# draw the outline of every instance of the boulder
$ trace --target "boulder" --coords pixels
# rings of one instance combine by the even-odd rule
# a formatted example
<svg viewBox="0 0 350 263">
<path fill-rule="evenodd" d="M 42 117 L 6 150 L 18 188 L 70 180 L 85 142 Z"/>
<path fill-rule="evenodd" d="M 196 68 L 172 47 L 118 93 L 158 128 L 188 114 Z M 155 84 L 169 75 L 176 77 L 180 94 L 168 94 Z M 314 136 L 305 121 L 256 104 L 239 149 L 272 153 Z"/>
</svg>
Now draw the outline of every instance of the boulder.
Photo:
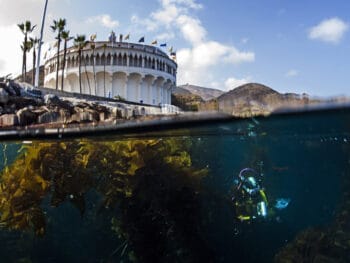
<svg viewBox="0 0 350 263">
<path fill-rule="evenodd" d="M 46 94 L 44 97 L 44 103 L 47 104 L 59 104 L 61 101 L 58 96 L 57 96 L 53 94 Z"/>
<path fill-rule="evenodd" d="M 44 113 L 38 117 L 38 123 L 40 124 L 47 123 L 51 123 L 58 122 L 60 119 L 60 114 L 57 112 L 53 111 L 49 111 Z"/>
<path fill-rule="evenodd" d="M 0 127 L 14 126 L 18 125 L 18 119 L 17 115 L 13 114 L 5 114 L 0 116 Z"/>
<path fill-rule="evenodd" d="M 122 116 L 123 119 L 132 119 L 130 118 L 134 117 L 134 113 L 133 109 L 132 109 L 128 107 L 126 108 L 125 108 L 123 113 Z"/>
<path fill-rule="evenodd" d="M 57 96 L 53 94 L 46 94 L 44 97 L 44 102 L 47 106 L 51 108 L 55 107 L 62 108 L 66 110 L 72 111 L 73 110 L 73 106 L 68 102 L 67 101 L 63 101 Z"/>
<path fill-rule="evenodd" d="M 133 109 L 132 116 L 135 117 L 140 116 L 141 115 L 138 107 L 136 107 Z"/>
<path fill-rule="evenodd" d="M 36 107 L 37 106 L 41 106 L 42 104 L 42 100 L 38 99 L 31 98 L 19 97 L 10 97 L 9 99 L 9 103 L 14 104 L 16 109 L 21 109 L 30 106 Z"/>
<path fill-rule="evenodd" d="M 60 117 L 60 121 L 65 123 L 68 122 L 71 116 L 71 112 L 67 110 L 64 109 L 60 109 L 59 112 Z"/>
<path fill-rule="evenodd" d="M 12 90 L 15 94 L 13 95 L 20 96 L 21 96 L 21 89 L 22 89 L 20 85 L 17 83 L 13 81 L 10 81 L 8 85 L 8 89 Z"/>
<path fill-rule="evenodd" d="M 94 115 L 93 113 L 85 111 L 86 112 L 79 112 L 72 115 L 70 119 L 70 122 L 77 122 L 81 123 L 86 122 L 91 122 L 98 121 L 99 116 L 98 115 Z"/>
<path fill-rule="evenodd" d="M 16 114 L 18 118 L 18 121 L 19 125 L 23 126 L 33 124 L 37 122 L 37 114 L 30 109 L 31 108 L 26 107 L 25 108 L 18 110 Z"/>
<path fill-rule="evenodd" d="M 7 103 L 9 100 L 9 95 L 7 91 L 3 88 L 0 88 L 0 103 L 4 104 L 8 104 Z"/>
</svg>

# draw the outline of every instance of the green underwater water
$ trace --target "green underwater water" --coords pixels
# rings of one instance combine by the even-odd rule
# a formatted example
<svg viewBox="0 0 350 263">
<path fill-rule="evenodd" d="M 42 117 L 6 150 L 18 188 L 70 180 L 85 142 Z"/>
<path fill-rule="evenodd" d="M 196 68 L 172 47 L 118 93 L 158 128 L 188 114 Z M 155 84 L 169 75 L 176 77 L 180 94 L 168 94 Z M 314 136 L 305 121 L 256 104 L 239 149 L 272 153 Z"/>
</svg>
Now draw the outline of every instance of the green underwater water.
<svg viewBox="0 0 350 263">
<path fill-rule="evenodd" d="M 153 131 L 137 134 L 113 135 L 65 140 L 38 140 L 24 143 L 19 141 L 1 143 L 0 208 L 0 252 L 1 262 L 350 262 L 350 108 L 329 110 L 272 116 L 265 118 L 212 122 L 205 124 L 174 128 L 157 132 Z M 248 174 L 258 182 L 260 193 L 253 195 L 238 187 L 239 173 L 246 167 L 256 171 Z M 290 201 L 284 208 L 277 208 L 275 203 L 282 198 Z M 263 201 L 266 207 L 266 215 L 259 215 L 258 205 Z"/>
</svg>

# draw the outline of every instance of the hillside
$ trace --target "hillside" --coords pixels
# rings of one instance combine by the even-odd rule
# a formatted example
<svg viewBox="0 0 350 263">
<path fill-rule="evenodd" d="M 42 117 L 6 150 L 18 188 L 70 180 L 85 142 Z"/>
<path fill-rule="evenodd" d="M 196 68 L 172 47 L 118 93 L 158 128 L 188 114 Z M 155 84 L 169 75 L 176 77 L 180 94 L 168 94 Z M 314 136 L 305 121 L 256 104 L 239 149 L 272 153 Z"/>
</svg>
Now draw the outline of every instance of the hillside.
<svg viewBox="0 0 350 263">
<path fill-rule="evenodd" d="M 185 111 L 198 111 L 199 106 L 209 100 L 214 99 L 219 96 L 223 94 L 224 92 L 214 89 L 206 88 L 187 84 L 185 85 L 179 86 L 174 89 L 172 93 L 172 104 L 179 107 Z"/>
<path fill-rule="evenodd" d="M 315 103 L 317 101 L 310 101 L 306 94 L 300 95 L 292 93 L 282 94 L 264 85 L 256 83 L 249 83 L 236 88 L 228 92 L 223 94 L 217 98 L 201 104 L 198 109 L 202 111 L 212 110 L 216 110 L 237 116 L 242 116 L 242 117 L 259 115 L 270 114 L 273 110 L 284 107 L 300 107 L 311 103 Z"/>
<path fill-rule="evenodd" d="M 201 97 L 204 101 L 207 101 L 218 97 L 225 93 L 224 92 L 220 90 L 208 88 L 192 85 L 187 84 L 185 85 L 181 85 L 177 87 L 181 89 L 182 90 L 186 90 L 190 92 L 192 94 L 194 94 Z"/>
</svg>

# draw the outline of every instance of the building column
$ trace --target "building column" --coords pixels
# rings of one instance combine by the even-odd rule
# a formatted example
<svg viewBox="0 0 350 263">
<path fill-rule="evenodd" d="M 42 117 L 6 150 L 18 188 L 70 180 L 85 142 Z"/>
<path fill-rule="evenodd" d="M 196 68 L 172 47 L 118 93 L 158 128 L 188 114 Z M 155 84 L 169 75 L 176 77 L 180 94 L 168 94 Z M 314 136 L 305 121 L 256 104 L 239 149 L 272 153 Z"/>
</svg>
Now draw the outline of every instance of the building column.
<svg viewBox="0 0 350 263">
<path fill-rule="evenodd" d="M 127 100 L 136 102 L 140 102 L 140 94 L 142 77 L 140 74 L 136 73 L 132 73 L 128 75 L 127 86 Z"/>
<path fill-rule="evenodd" d="M 161 92 L 160 91 L 163 85 L 164 81 L 165 81 L 163 77 L 158 77 L 154 82 L 152 86 L 152 104 L 156 105 L 160 105 L 158 104 L 161 103 L 161 95 L 160 97 Z"/>
<path fill-rule="evenodd" d="M 155 77 L 151 75 L 147 75 L 142 79 L 141 92 L 141 100 L 143 100 L 143 103 L 152 104 L 151 94 L 152 84 L 155 78 Z"/>
</svg>

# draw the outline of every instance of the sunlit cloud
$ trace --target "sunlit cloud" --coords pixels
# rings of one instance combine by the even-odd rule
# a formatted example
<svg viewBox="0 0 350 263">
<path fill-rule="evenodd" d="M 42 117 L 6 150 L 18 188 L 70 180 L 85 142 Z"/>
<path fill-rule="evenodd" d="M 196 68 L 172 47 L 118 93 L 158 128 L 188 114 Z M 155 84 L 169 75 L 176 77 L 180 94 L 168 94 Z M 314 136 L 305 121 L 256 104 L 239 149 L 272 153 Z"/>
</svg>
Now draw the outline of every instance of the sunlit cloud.
<svg viewBox="0 0 350 263">
<path fill-rule="evenodd" d="M 100 25 L 109 29 L 113 29 L 119 26 L 119 21 L 115 20 L 112 19 L 110 15 L 106 14 L 101 14 L 103 15 L 100 15 L 88 18 L 86 21 L 87 23 L 91 24 L 95 23 L 99 23 Z"/>
<path fill-rule="evenodd" d="M 149 16 L 143 19 L 135 15 L 132 18 L 132 22 L 140 27 L 146 28 L 150 32 L 157 32 L 159 36 L 167 36 L 167 32 L 174 32 L 174 37 L 180 38 L 184 39 L 188 46 L 177 51 L 178 73 L 178 83 L 189 83 L 197 85 L 209 86 L 213 83 L 217 83 L 212 73 L 212 69 L 223 64 L 237 64 L 255 61 L 255 53 L 250 51 L 246 52 L 240 50 L 234 46 L 219 42 L 208 38 L 207 30 L 200 19 L 195 16 L 195 11 L 204 7 L 195 0 L 160 0 L 161 6 L 158 10 L 151 12 Z M 217 84 L 215 86 L 225 87 L 225 83 Z"/>
<path fill-rule="evenodd" d="M 335 17 L 336 18 L 332 18 L 324 20 L 317 25 L 313 27 L 309 30 L 309 38 L 315 40 L 319 40 L 325 42 L 336 44 L 340 42 L 349 27 L 347 23 L 340 19 Z"/>
</svg>

